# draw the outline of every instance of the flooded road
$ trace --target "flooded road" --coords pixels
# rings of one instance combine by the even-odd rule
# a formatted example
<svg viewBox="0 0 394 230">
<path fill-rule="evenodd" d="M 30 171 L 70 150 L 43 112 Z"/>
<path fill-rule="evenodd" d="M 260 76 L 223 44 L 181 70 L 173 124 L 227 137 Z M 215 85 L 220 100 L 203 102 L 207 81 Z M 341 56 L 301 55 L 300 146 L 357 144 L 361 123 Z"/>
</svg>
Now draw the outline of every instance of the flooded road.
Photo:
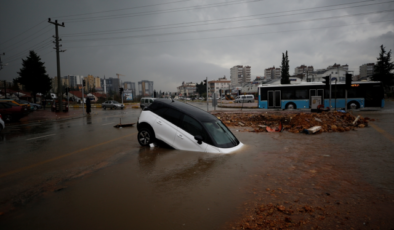
<svg viewBox="0 0 394 230">
<path fill-rule="evenodd" d="M 393 228 L 394 192 L 394 146 L 392 113 L 382 113 L 364 112 L 370 117 L 376 119 L 368 128 L 342 133 L 325 133 L 317 135 L 310 135 L 287 133 L 257 133 L 241 132 L 235 128 L 230 129 L 247 146 L 238 152 L 226 155 L 179 151 L 160 147 L 142 149 L 137 142 L 137 131 L 135 127 L 118 129 L 112 127 L 122 116 L 122 123 L 136 122 L 140 110 L 100 111 L 88 118 L 48 123 L 37 126 L 17 126 L 7 131 L 0 145 L 0 223 L 2 229 L 159 229 L 240 229 L 247 226 L 258 226 L 258 215 L 255 209 L 263 205 L 280 205 L 295 212 L 290 215 L 275 210 L 269 218 L 276 221 L 276 226 L 283 224 L 306 229 L 317 226 L 323 229 L 377 228 L 388 229 Z M 299 212 L 307 205 L 314 210 Z"/>
</svg>

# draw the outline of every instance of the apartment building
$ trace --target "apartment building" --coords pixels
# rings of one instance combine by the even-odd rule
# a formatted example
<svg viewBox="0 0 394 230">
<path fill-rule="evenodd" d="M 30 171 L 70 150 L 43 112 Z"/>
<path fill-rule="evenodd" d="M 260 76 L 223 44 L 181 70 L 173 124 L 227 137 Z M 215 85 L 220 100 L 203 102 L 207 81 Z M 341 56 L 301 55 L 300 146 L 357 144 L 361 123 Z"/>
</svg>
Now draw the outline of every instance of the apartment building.
<svg viewBox="0 0 394 230">
<path fill-rule="evenodd" d="M 182 82 L 181 86 L 178 86 L 177 89 L 177 94 L 180 96 L 187 96 L 185 97 L 191 96 L 197 94 L 197 90 L 196 85 L 198 83 L 188 82 Z"/>
<path fill-rule="evenodd" d="M 374 63 L 366 63 L 368 64 L 364 64 L 359 67 L 359 72 L 360 74 L 359 79 L 363 79 L 367 80 L 366 79 L 370 80 L 374 73 Z"/>
<path fill-rule="evenodd" d="M 310 66 L 302 65 L 297 67 L 296 67 L 294 71 L 294 75 L 296 75 L 306 73 L 310 73 L 314 71 L 314 70 L 313 66 Z"/>
<path fill-rule="evenodd" d="M 267 80 L 274 79 L 282 78 L 281 77 L 281 68 L 277 67 L 276 69 L 274 65 L 273 67 L 265 69 L 264 76 Z"/>
<path fill-rule="evenodd" d="M 142 97 L 153 96 L 154 92 L 153 85 L 154 82 L 153 81 L 143 80 L 139 82 L 138 83 L 139 96 L 140 94 Z"/>
<path fill-rule="evenodd" d="M 227 90 L 231 89 L 230 88 L 231 81 L 226 78 L 226 76 L 222 77 L 224 78 L 219 78 L 218 80 L 208 81 L 208 95 L 211 96 L 212 96 L 213 93 L 216 93 L 216 95 L 219 95 L 220 90 L 222 89 L 222 91 Z"/>
<path fill-rule="evenodd" d="M 238 86 L 247 83 L 251 81 L 251 66 L 246 66 L 238 65 L 231 68 L 230 69 L 230 73 L 231 85 L 236 86 Z"/>
</svg>

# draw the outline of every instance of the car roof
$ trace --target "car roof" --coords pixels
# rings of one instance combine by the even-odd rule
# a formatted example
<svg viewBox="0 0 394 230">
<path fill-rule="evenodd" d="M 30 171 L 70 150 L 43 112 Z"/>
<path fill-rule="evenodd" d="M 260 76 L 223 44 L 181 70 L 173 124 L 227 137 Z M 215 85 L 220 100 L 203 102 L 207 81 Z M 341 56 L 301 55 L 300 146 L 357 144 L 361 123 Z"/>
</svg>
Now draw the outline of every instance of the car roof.
<svg viewBox="0 0 394 230">
<path fill-rule="evenodd" d="M 166 107 L 173 108 L 180 111 L 189 116 L 195 118 L 195 119 L 203 122 L 210 121 L 215 121 L 219 120 L 216 117 L 209 113 L 197 107 L 181 102 L 168 99 L 156 99 L 151 105 L 152 107 L 156 107 L 156 106 L 160 108 L 162 107 Z"/>
</svg>

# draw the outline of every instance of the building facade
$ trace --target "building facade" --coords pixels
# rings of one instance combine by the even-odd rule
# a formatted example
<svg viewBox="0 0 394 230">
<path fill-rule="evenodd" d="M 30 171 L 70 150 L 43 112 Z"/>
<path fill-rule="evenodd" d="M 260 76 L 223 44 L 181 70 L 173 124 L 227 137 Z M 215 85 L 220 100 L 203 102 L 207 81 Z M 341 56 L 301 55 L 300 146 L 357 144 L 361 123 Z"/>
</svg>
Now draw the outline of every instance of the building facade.
<svg viewBox="0 0 394 230">
<path fill-rule="evenodd" d="M 230 75 L 231 85 L 234 86 L 238 86 L 247 83 L 251 81 L 251 68 L 250 66 L 246 66 L 238 65 L 231 68 L 230 69 Z"/>
<path fill-rule="evenodd" d="M 218 97 L 221 89 L 224 93 L 224 90 L 229 90 L 231 86 L 231 81 L 226 79 L 226 76 L 222 77 L 224 78 L 219 78 L 218 80 L 208 81 L 208 96 L 212 96 L 214 92 Z M 222 96 L 223 94 L 222 92 Z"/>
<path fill-rule="evenodd" d="M 136 87 L 135 82 L 134 82 L 127 81 L 123 83 L 123 86 L 124 90 L 127 90 L 131 92 L 134 97 L 136 94 Z"/>
<path fill-rule="evenodd" d="M 364 64 L 359 67 L 359 72 L 360 74 L 359 79 L 362 80 L 370 80 L 374 73 L 374 63 L 366 63 L 368 64 Z"/>
<path fill-rule="evenodd" d="M 302 65 L 297 67 L 296 67 L 294 71 L 294 75 L 302 74 L 303 73 L 308 73 L 308 72 L 310 73 L 314 71 L 314 70 L 313 66 L 310 66 Z"/>
<path fill-rule="evenodd" d="M 276 69 L 274 65 L 273 67 L 265 69 L 264 74 L 265 79 L 269 80 L 272 79 L 276 79 L 281 78 L 281 68 L 277 67 Z"/>
<path fill-rule="evenodd" d="M 113 78 L 111 77 L 107 79 L 104 78 L 104 82 L 103 80 L 104 86 L 103 85 L 104 90 L 104 93 L 112 94 L 116 94 L 119 93 L 120 84 L 120 80 L 117 78 Z"/>
<path fill-rule="evenodd" d="M 153 85 L 153 81 L 144 80 L 139 82 L 138 81 L 138 85 L 139 95 L 141 95 L 143 97 L 153 97 L 154 93 Z"/>
<path fill-rule="evenodd" d="M 197 94 L 197 90 L 196 85 L 198 83 L 188 82 L 182 82 L 182 85 L 177 87 L 177 94 L 180 96 L 185 96 L 187 97 L 192 96 Z"/>
</svg>

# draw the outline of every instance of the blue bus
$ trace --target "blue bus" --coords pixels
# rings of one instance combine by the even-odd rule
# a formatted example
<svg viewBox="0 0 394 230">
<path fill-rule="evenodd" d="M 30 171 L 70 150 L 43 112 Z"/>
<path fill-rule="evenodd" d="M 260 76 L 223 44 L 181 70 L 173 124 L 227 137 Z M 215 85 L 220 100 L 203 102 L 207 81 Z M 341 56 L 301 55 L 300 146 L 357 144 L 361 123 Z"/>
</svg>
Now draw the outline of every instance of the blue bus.
<svg viewBox="0 0 394 230">
<path fill-rule="evenodd" d="M 321 96 L 322 102 L 324 102 L 324 108 L 329 107 L 329 89 L 325 89 L 325 84 L 318 82 L 304 82 L 300 84 L 276 85 L 260 85 L 258 88 L 258 107 L 266 109 L 307 109 L 311 108 L 311 96 Z M 373 107 L 384 108 L 384 90 L 382 84 L 377 81 L 360 81 L 354 82 L 353 80 L 351 89 L 348 90 L 347 97 L 347 108 L 354 109 Z M 345 83 L 332 84 L 331 103 L 331 108 L 345 108 Z"/>
</svg>

